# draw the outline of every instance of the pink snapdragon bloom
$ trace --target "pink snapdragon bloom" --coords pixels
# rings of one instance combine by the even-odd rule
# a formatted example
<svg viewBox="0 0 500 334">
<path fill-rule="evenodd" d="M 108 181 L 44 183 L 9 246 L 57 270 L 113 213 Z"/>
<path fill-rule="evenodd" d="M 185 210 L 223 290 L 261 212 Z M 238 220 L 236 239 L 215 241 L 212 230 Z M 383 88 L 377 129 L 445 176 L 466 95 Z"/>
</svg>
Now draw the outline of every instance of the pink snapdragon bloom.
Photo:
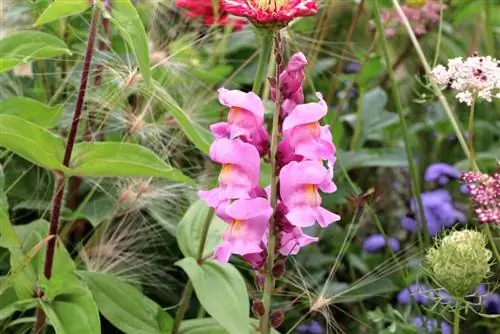
<svg viewBox="0 0 500 334">
<path fill-rule="evenodd" d="M 238 199 L 226 207 L 225 215 L 231 219 L 228 220 L 229 226 L 224 235 L 223 242 L 216 248 L 214 256 L 221 263 L 227 263 L 231 254 L 243 255 L 258 253 L 262 251 L 261 242 L 264 236 L 271 216 L 273 211 L 268 200 L 263 198 L 255 198 L 253 199 Z"/>
<path fill-rule="evenodd" d="M 439 22 L 441 6 L 439 0 L 425 0 L 421 1 L 413 1 L 413 3 L 401 5 L 401 7 L 411 25 L 414 32 L 417 36 L 421 36 L 427 33 L 430 28 Z M 386 37 L 392 37 L 397 34 L 397 30 L 402 23 L 401 17 L 395 9 L 381 11 L 381 20 L 385 28 L 384 32 Z M 446 8 L 445 4 L 442 9 Z"/>
<path fill-rule="evenodd" d="M 282 23 L 287 23 L 295 18 L 314 15 L 317 11 L 317 5 L 316 0 L 222 0 L 222 9 L 228 13 L 237 16 L 247 17 L 251 21 L 257 24 Z"/>
<path fill-rule="evenodd" d="M 290 232 L 282 232 L 280 235 L 280 247 L 279 252 L 284 256 L 288 256 L 297 254 L 301 248 L 310 244 L 318 241 L 318 238 L 310 236 L 304 233 L 300 227 L 296 227 Z"/>
<path fill-rule="evenodd" d="M 336 187 L 331 178 L 330 172 L 319 161 L 304 161 L 300 162 L 292 161 L 281 169 L 279 176 L 281 199 L 288 209 L 286 217 L 291 224 L 297 227 L 304 227 L 311 226 L 317 221 L 321 227 L 325 227 L 334 222 L 340 220 L 339 216 L 321 207 L 322 200 L 318 190 L 328 193 L 334 192 Z"/>
<path fill-rule="evenodd" d="M 200 198 L 206 201 L 208 205 L 215 208 L 225 200 L 239 198 L 246 199 L 251 197 L 250 194 L 258 186 L 260 171 L 260 157 L 256 148 L 252 145 L 244 142 L 238 139 L 232 140 L 225 138 L 221 138 L 214 141 L 210 148 L 209 156 L 215 162 L 222 164 L 222 168 L 219 177 L 219 187 L 213 189 L 208 191 L 199 191 L 198 194 Z"/>
<path fill-rule="evenodd" d="M 334 163 L 335 159 L 334 155 L 336 150 L 332 142 L 332 136 L 328 126 L 320 126 L 319 121 L 327 114 L 328 108 L 325 102 L 318 93 L 319 102 L 298 105 L 284 120 L 283 125 L 284 141 L 289 142 L 283 145 L 282 149 L 286 150 L 286 145 L 292 150 L 293 155 L 297 155 L 309 160 L 326 160 L 332 164 Z"/>
<path fill-rule="evenodd" d="M 255 146 L 261 155 L 266 155 L 269 145 L 269 136 L 264 126 L 264 105 L 261 99 L 257 95 L 252 92 L 247 93 L 236 90 L 228 90 L 221 87 L 218 91 L 220 104 L 230 107 L 227 122 L 222 122 L 216 123 L 210 126 L 211 131 L 216 138 L 220 138 L 227 137 L 231 139 L 238 138 Z"/>
<path fill-rule="evenodd" d="M 296 105 L 304 102 L 304 96 L 302 87 L 305 77 L 305 68 L 308 63 L 303 53 L 299 52 L 292 55 L 285 70 L 281 73 L 279 78 L 280 82 L 280 87 L 281 99 L 283 100 L 282 107 L 282 111 L 283 117 L 288 115 L 295 107 Z M 276 97 L 276 86 L 275 82 L 272 82 L 271 93 L 273 101 Z"/>
</svg>

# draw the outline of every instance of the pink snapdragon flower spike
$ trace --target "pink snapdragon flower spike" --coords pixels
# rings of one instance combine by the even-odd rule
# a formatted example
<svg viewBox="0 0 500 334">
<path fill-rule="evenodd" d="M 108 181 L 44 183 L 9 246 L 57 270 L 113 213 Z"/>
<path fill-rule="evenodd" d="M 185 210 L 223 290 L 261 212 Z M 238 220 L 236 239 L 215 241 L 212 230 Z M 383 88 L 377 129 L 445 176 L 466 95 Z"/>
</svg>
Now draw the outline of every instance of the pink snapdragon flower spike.
<svg viewBox="0 0 500 334">
<path fill-rule="evenodd" d="M 290 21 L 298 17 L 310 16 L 317 13 L 317 5 L 316 0 L 222 0 L 222 9 L 228 13 L 233 15 L 247 18 L 255 24 L 260 24 L 281 23 L 286 24 Z"/>
<path fill-rule="evenodd" d="M 215 249 L 215 258 L 221 263 L 227 263 L 231 254 L 245 255 L 258 253 L 262 252 L 261 243 L 267 229 L 268 223 L 273 211 L 267 199 L 261 198 L 256 198 L 252 199 L 238 199 L 226 207 L 224 214 L 232 219 L 228 221 L 230 227 L 224 232 L 223 242 Z"/>
<path fill-rule="evenodd" d="M 279 252 L 284 256 L 296 255 L 300 250 L 301 248 L 310 244 L 318 241 L 318 238 L 310 236 L 304 233 L 300 227 L 296 227 L 290 232 L 282 232 L 280 236 L 280 247 Z"/>
<path fill-rule="evenodd" d="M 315 161 L 304 161 L 300 162 L 292 161 L 281 169 L 279 176 L 281 199 L 288 209 L 286 217 L 291 224 L 298 227 L 304 227 L 311 226 L 317 221 L 321 227 L 325 227 L 340 219 L 339 216 L 321 207 L 322 200 L 318 190 L 328 193 L 334 192 L 336 187 L 331 178 L 330 172 L 325 168 L 321 162 Z"/>
<path fill-rule="evenodd" d="M 334 155 L 336 150 L 332 142 L 332 136 L 329 130 L 328 126 L 321 127 L 319 122 L 327 113 L 328 109 L 326 103 L 318 93 L 319 102 L 299 105 L 284 119 L 283 126 L 284 140 L 288 142 L 290 147 L 295 155 L 298 155 L 310 160 L 326 160 L 333 164 L 335 160 Z"/>
<path fill-rule="evenodd" d="M 219 138 L 211 145 L 209 154 L 211 159 L 215 162 L 223 165 L 219 177 L 219 187 L 213 189 L 209 191 L 199 191 L 198 194 L 200 198 L 206 201 L 208 205 L 215 208 L 224 201 L 229 199 L 244 198 L 242 199 L 251 198 L 250 193 L 258 186 L 260 171 L 260 157 L 256 148 L 252 145 L 244 142 L 238 139 L 232 140 L 225 138 Z"/>
<path fill-rule="evenodd" d="M 222 88 L 218 90 L 219 100 L 222 105 L 230 107 L 227 122 L 222 122 L 216 123 L 210 126 L 213 135 L 217 138 L 227 137 L 233 139 L 240 137 L 240 139 L 253 145 L 257 148 L 262 155 L 266 154 L 269 146 L 269 136 L 264 126 L 264 105 L 262 101 L 257 95 L 252 92 L 247 93 L 236 90 L 229 90 Z"/>
</svg>

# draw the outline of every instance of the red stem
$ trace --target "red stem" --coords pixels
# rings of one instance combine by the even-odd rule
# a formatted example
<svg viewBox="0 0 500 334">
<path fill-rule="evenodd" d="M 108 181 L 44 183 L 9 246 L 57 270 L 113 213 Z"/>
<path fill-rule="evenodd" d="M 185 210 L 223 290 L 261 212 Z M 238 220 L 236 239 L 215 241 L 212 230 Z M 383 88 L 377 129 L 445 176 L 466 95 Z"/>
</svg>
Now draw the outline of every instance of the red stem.
<svg viewBox="0 0 500 334">
<path fill-rule="evenodd" d="M 76 138 L 79 122 L 81 118 L 88 81 L 89 73 L 93 52 L 97 29 L 97 25 L 99 18 L 98 12 L 99 10 L 97 5 L 94 5 L 92 13 L 91 23 L 86 50 L 83 62 L 83 67 L 77 102 L 74 111 L 70 132 L 67 141 L 63 161 L 64 166 L 69 167 L 72 153 Z M 63 203 L 63 197 L 65 185 L 65 176 L 60 172 L 56 172 L 56 177 L 49 231 L 49 236 L 55 236 L 49 239 L 45 255 L 44 268 L 44 274 L 47 279 L 51 279 L 53 265 L 56 241 L 56 236 L 58 229 L 60 219 L 60 215 Z M 45 326 L 45 316 L 42 310 L 38 310 L 37 319 L 34 330 L 35 333 L 42 333 Z"/>
</svg>

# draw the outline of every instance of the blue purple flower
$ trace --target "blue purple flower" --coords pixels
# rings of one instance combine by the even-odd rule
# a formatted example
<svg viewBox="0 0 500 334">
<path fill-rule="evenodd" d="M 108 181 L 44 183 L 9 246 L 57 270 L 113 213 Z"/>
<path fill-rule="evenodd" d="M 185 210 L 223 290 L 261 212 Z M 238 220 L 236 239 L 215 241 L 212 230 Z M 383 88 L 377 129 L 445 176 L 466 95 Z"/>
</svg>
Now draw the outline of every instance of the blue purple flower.
<svg viewBox="0 0 500 334">
<path fill-rule="evenodd" d="M 386 240 L 382 234 L 375 234 L 370 236 L 365 239 L 362 246 L 364 251 L 370 253 L 375 253 L 384 250 L 386 247 Z M 387 241 L 389 245 L 393 252 L 399 251 L 400 247 L 399 241 L 393 237 L 387 237 Z"/>
<path fill-rule="evenodd" d="M 412 318 L 411 322 L 415 329 L 417 329 L 417 333 L 434 333 L 438 332 L 439 322 L 435 319 L 430 319 L 424 316 L 417 316 Z M 451 334 L 452 330 L 451 325 L 444 321 L 441 321 L 441 334 Z"/>
<path fill-rule="evenodd" d="M 465 223 L 466 217 L 463 212 L 456 208 L 451 195 L 450 192 L 444 189 L 436 190 L 422 193 L 421 196 L 428 233 L 433 237 L 445 228 L 450 227 L 456 222 Z M 410 203 L 410 208 L 416 214 L 412 216 L 408 215 L 402 218 L 401 222 L 404 228 L 410 231 L 415 232 L 420 229 L 421 224 L 418 218 L 418 210 L 415 199 L 412 199 Z"/>
<path fill-rule="evenodd" d="M 317 321 L 316 320 L 312 320 L 309 324 L 302 324 L 297 327 L 297 332 L 301 334 L 324 334 L 325 330 L 323 326 Z"/>
<path fill-rule="evenodd" d="M 435 182 L 441 185 L 445 185 L 452 179 L 459 179 L 461 174 L 459 170 L 452 166 L 444 163 L 436 163 L 431 165 L 426 169 L 425 176 L 425 181 L 430 182 Z"/>
<path fill-rule="evenodd" d="M 405 305 L 412 303 L 412 296 L 417 303 L 426 305 L 432 303 L 434 300 L 434 290 L 423 284 L 415 283 L 417 284 L 413 284 L 408 288 L 403 289 L 397 296 L 398 303 Z"/>
<path fill-rule="evenodd" d="M 485 313 L 490 314 L 500 314 L 500 294 L 488 292 L 485 286 L 481 285 L 477 288 L 476 292 L 479 296 Z"/>
</svg>

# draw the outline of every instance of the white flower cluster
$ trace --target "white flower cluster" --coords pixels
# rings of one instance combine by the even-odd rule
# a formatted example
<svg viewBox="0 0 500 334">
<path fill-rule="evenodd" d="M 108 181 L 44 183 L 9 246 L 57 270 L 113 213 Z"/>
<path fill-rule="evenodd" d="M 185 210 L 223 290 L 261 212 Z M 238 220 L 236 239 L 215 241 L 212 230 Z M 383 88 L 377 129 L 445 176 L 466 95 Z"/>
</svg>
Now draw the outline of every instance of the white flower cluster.
<svg viewBox="0 0 500 334">
<path fill-rule="evenodd" d="M 432 71 L 431 75 L 431 79 L 439 85 L 444 88 L 449 85 L 458 92 L 455 97 L 462 103 L 465 103 L 470 106 L 476 97 L 481 98 L 489 102 L 494 98 L 500 98 L 500 61 L 490 56 L 474 56 L 464 59 L 460 57 L 448 60 L 448 64 L 447 68 L 441 65 L 436 66 Z"/>
</svg>

